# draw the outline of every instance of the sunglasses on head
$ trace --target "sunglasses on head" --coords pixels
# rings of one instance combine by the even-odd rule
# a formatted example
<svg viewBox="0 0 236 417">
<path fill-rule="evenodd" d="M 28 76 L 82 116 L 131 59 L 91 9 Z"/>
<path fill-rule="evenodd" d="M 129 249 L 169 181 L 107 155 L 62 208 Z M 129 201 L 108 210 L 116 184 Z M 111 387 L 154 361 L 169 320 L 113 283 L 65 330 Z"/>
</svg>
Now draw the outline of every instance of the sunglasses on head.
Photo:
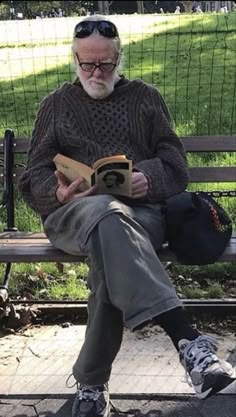
<svg viewBox="0 0 236 417">
<path fill-rule="evenodd" d="M 112 22 L 103 20 L 97 21 L 90 21 L 86 20 L 88 21 L 83 21 L 77 24 L 74 31 L 74 37 L 77 38 L 83 38 L 88 37 L 91 35 L 95 28 L 98 30 L 101 35 L 108 38 L 112 38 L 119 37 L 117 28 L 116 27 Z"/>
</svg>

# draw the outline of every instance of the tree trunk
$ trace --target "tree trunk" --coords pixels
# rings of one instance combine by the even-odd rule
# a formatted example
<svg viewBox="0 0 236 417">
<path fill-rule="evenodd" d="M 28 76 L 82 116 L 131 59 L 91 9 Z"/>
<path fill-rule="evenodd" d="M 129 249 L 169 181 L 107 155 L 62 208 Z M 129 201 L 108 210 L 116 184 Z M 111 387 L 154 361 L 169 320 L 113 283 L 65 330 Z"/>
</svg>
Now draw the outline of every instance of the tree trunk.
<svg viewBox="0 0 236 417">
<path fill-rule="evenodd" d="M 191 1 L 180 1 L 180 3 L 184 6 L 186 14 L 187 13 L 191 13 L 192 11 L 193 2 Z"/>
<path fill-rule="evenodd" d="M 109 1 L 98 1 L 98 5 L 99 13 L 102 14 L 109 15 Z"/>
<path fill-rule="evenodd" d="M 138 13 L 139 14 L 144 14 L 144 8 L 143 1 L 137 1 Z"/>
</svg>

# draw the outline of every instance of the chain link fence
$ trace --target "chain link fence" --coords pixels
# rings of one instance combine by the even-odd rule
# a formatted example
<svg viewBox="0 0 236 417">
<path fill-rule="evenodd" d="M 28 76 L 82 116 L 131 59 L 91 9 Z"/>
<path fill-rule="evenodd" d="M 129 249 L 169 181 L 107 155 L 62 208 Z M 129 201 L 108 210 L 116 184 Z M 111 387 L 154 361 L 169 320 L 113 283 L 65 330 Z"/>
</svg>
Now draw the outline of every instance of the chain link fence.
<svg viewBox="0 0 236 417">
<path fill-rule="evenodd" d="M 223 134 L 231 134 L 236 132 L 236 45 L 235 41 L 236 29 L 236 12 L 225 15 L 211 13 L 199 15 L 138 15 L 110 16 L 111 20 L 118 26 L 124 49 L 124 61 L 123 72 L 129 79 L 140 78 L 156 86 L 165 98 L 175 121 L 177 131 L 180 135 Z M 71 49 L 71 43 L 74 26 L 81 18 L 69 18 L 25 20 L 21 21 L 6 21 L 0 23 L 0 57 L 1 61 L 0 78 L 0 137 L 7 127 L 15 130 L 16 135 L 29 136 L 39 104 L 43 97 L 66 81 L 72 82 L 75 78 L 75 71 Z"/>
</svg>

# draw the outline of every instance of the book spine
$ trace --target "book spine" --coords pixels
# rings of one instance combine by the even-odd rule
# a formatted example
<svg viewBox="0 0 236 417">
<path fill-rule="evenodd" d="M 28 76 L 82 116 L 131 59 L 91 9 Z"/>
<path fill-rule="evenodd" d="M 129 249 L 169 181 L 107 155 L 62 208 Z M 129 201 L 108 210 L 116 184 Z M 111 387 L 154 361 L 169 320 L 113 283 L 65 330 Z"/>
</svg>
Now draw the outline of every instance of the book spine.
<svg viewBox="0 0 236 417">
<path fill-rule="evenodd" d="M 95 172 L 91 175 L 91 186 L 95 185 L 96 181 L 96 177 Z"/>
</svg>

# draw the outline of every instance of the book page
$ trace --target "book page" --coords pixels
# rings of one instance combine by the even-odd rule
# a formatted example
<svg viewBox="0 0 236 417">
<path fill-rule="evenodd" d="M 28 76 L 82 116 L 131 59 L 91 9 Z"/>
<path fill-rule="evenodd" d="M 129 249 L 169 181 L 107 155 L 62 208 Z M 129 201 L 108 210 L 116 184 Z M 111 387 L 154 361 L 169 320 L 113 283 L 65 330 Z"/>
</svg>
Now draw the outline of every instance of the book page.
<svg viewBox="0 0 236 417">
<path fill-rule="evenodd" d="M 100 166 L 113 161 L 117 161 L 119 162 L 121 160 L 127 159 L 125 155 L 113 155 L 115 156 L 110 156 L 98 159 L 93 165 L 93 169 L 95 170 Z"/>
<path fill-rule="evenodd" d="M 60 154 L 57 154 L 53 161 L 55 163 L 57 170 L 63 173 L 70 182 L 72 182 L 76 180 L 79 176 L 82 176 L 85 180 L 81 189 L 86 189 L 90 187 L 91 185 L 91 177 L 94 171 L 89 167 L 83 163 L 79 162 Z"/>
</svg>

